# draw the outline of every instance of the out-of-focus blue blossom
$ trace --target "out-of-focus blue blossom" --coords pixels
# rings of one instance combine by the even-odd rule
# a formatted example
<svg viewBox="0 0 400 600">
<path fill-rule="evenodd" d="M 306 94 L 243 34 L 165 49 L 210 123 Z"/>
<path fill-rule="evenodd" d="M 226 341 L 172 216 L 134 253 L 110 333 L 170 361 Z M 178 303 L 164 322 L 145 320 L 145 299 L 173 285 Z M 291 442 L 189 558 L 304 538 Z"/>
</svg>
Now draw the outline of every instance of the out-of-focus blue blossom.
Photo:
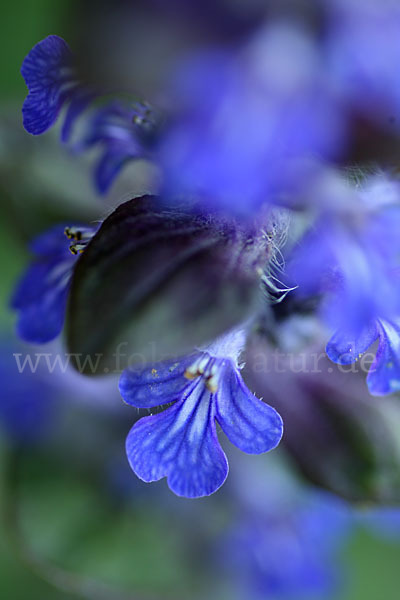
<svg viewBox="0 0 400 600">
<path fill-rule="evenodd" d="M 107 419 L 114 419 L 118 429 L 123 422 L 117 387 L 117 378 L 112 376 L 97 378 L 84 376 L 72 367 L 70 355 L 64 352 L 59 339 L 47 347 L 45 352 L 34 346 L 25 346 L 12 339 L 5 338 L 0 341 L 0 375 L 2 383 L 2 393 L 0 397 L 0 427 L 10 439 L 23 444 L 52 442 L 64 434 L 63 428 L 71 426 L 69 419 L 77 408 L 81 416 L 82 409 L 98 416 L 103 414 L 107 415 Z M 86 425 L 82 424 L 87 436 L 89 430 Z"/>
<path fill-rule="evenodd" d="M 294 186 L 298 186 L 296 193 L 301 195 L 301 188 L 307 181 L 311 162 L 319 158 L 330 158 L 340 153 L 344 142 L 345 130 L 342 114 L 320 61 L 317 49 L 309 36 L 300 29 L 287 25 L 273 25 L 262 30 L 239 51 L 216 49 L 188 58 L 178 71 L 171 93 L 176 110 L 176 117 L 163 137 L 159 151 L 159 160 L 165 171 L 165 189 L 167 195 L 185 194 L 198 196 L 212 208 L 222 208 L 234 213 L 249 214 L 266 201 L 279 201 L 294 193 Z"/>
<path fill-rule="evenodd" d="M 103 106 L 96 108 L 88 118 L 85 132 L 79 142 L 73 147 L 79 152 L 95 146 L 101 148 L 100 156 L 94 171 L 94 180 L 97 191 L 101 194 L 105 194 L 124 165 L 132 159 L 145 158 L 148 153 L 147 147 L 150 145 L 153 132 L 157 125 L 151 107 L 145 103 L 116 100 L 111 100 Z"/>
<path fill-rule="evenodd" d="M 258 466 L 241 465 L 241 470 L 233 469 L 232 478 L 237 489 L 233 491 L 240 517 L 224 539 L 219 551 L 223 557 L 222 566 L 233 582 L 239 598 L 283 598 L 287 599 L 310 598 L 327 598 L 339 590 L 343 577 L 342 568 L 338 560 L 340 550 L 357 526 L 365 527 L 379 536 L 398 540 L 400 531 L 400 512 L 397 508 L 380 507 L 360 510 L 332 494 L 305 487 L 293 478 L 282 463 L 273 464 L 274 469 L 263 470 Z"/>
<path fill-rule="evenodd" d="M 241 377 L 237 361 L 245 342 L 244 332 L 240 330 L 226 335 L 203 350 L 176 360 L 172 360 L 139 369 L 125 370 L 121 377 L 119 390 L 125 402 L 139 408 L 149 408 L 173 402 L 172 406 L 160 413 L 141 418 L 132 428 L 126 442 L 127 453 L 130 464 L 135 473 L 146 482 L 156 481 L 167 476 L 169 488 L 179 496 L 198 497 L 212 494 L 224 483 L 228 472 L 227 459 L 218 442 L 216 427 L 216 420 L 233 444 L 243 451 L 252 454 L 267 452 L 277 446 L 282 436 L 282 422 L 278 413 L 253 395 L 245 385 Z"/>
<path fill-rule="evenodd" d="M 395 0 L 366 0 L 361 3 L 357 0 L 332 0 L 325 5 L 328 10 L 329 20 L 327 43 L 328 53 L 328 66 L 340 92 L 352 109 L 360 110 L 369 118 L 378 121 L 381 126 L 399 127 L 400 93 L 400 82 L 398 74 L 398 66 L 400 59 L 400 4 Z"/>
<path fill-rule="evenodd" d="M 387 539 L 396 541 L 400 540 L 400 509 L 397 507 L 380 506 L 361 510 L 356 513 L 357 522 L 379 536 Z"/>
<path fill-rule="evenodd" d="M 150 0 L 150 4 L 157 13 L 174 19 L 174 21 L 181 19 L 187 26 L 193 29 L 194 34 L 206 27 L 208 32 L 220 39 L 246 35 L 253 28 L 257 27 L 268 9 L 268 2 L 257 0 L 248 0 L 245 5 L 235 0 L 203 0 L 201 4 L 184 0 L 170 0 L 167 5 L 163 0 Z"/>
<path fill-rule="evenodd" d="M 314 502 L 314 506 L 294 506 L 286 513 L 277 506 L 263 517 L 242 519 L 235 532 L 229 540 L 230 552 L 233 564 L 234 578 L 239 579 L 243 592 L 243 598 L 301 598 L 320 597 L 330 594 L 337 583 L 337 574 L 335 570 L 334 555 L 335 545 L 331 534 L 336 525 L 337 517 L 334 510 L 330 510 L 329 501 Z"/>
<path fill-rule="evenodd" d="M 18 336 L 29 342 L 41 344 L 52 340 L 60 333 L 63 326 L 69 286 L 76 259 L 96 231 L 94 227 L 69 228 L 61 225 L 57 225 L 35 239 L 30 246 L 35 258 L 22 277 L 15 290 L 11 302 L 11 307 L 18 312 L 17 330 Z"/>
<path fill-rule="evenodd" d="M 360 331 L 338 330 L 329 341 L 326 348 L 327 355 L 333 362 L 344 365 L 353 363 L 378 339 L 379 343 L 375 359 L 370 368 L 367 378 L 367 384 L 370 392 L 375 395 L 383 395 L 392 393 L 400 390 L 400 320 L 390 322 L 381 319 L 377 319 L 366 328 Z"/>
<path fill-rule="evenodd" d="M 341 364 L 348 364 L 356 361 L 378 337 L 380 342 L 375 362 L 372 366 L 367 380 L 371 393 L 384 394 L 398 389 L 400 384 L 400 341 L 399 332 L 400 298 L 400 239 L 398 233 L 400 229 L 400 190 L 398 184 L 380 175 L 371 177 L 357 191 L 352 205 L 347 212 L 324 214 L 311 231 L 293 251 L 293 258 L 288 267 L 288 275 L 299 286 L 297 292 L 300 296 L 322 295 L 322 314 L 326 321 L 336 331 L 327 346 L 327 353 L 332 360 Z"/>
<path fill-rule="evenodd" d="M 2 384 L 2 391 L 0 403 L 0 424 L 2 428 L 10 438 L 24 444 L 37 442 L 47 434 L 53 423 L 54 414 L 54 407 L 53 396 L 55 388 L 52 381 L 43 370 L 39 369 L 34 372 L 28 369 L 22 371 L 18 367 L 18 363 L 15 359 L 14 354 L 19 348 L 4 339 L 0 344 L 0 376 Z"/>
<path fill-rule="evenodd" d="M 378 316 L 389 317 L 399 314 L 400 303 L 399 286 L 396 259 L 396 245 L 390 247 L 385 236 L 394 236 L 400 224 L 400 206 L 389 208 L 367 220 L 360 214 L 360 229 L 357 223 L 350 224 L 351 215 L 346 222 L 338 218 L 327 215 L 317 223 L 311 232 L 294 251 L 294 262 L 288 265 L 288 272 L 299 286 L 298 293 L 302 295 L 317 294 L 326 294 L 323 306 L 325 319 L 334 326 L 358 330 L 366 326 L 370 321 Z"/>
<path fill-rule="evenodd" d="M 279 454 L 271 457 L 268 463 L 254 461 L 250 464 L 237 456 L 232 468 L 230 483 L 230 493 L 238 516 L 218 547 L 219 567 L 223 569 L 234 587 L 237 599 L 280 598 L 296 600 L 300 598 L 326 598 L 338 593 L 344 578 L 343 568 L 339 561 L 339 553 L 349 538 L 359 526 L 365 527 L 378 536 L 398 540 L 400 531 L 400 509 L 386 507 L 359 508 L 334 495 L 303 484 L 295 477 Z"/>
<path fill-rule="evenodd" d="M 315 598 L 325 597 L 333 592 L 340 579 L 340 573 L 335 560 L 339 547 L 346 539 L 352 524 L 352 514 L 348 504 L 333 495 L 304 487 L 291 476 L 283 464 L 272 461 L 272 469 L 261 469 L 259 465 L 241 465 L 241 471 L 233 470 L 232 477 L 236 487 L 237 510 L 240 516 L 225 539 L 222 549 L 223 565 L 239 590 L 238 598 Z"/>
</svg>

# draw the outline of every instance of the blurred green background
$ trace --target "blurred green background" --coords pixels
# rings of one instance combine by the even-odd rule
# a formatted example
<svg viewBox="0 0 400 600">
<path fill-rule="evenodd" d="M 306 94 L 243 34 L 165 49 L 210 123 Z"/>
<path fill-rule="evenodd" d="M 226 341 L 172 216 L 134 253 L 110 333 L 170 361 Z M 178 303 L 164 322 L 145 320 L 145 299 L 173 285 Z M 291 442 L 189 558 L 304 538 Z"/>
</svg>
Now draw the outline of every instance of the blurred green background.
<svg viewBox="0 0 400 600">
<path fill-rule="evenodd" d="M 89 597 L 119 598 L 118 594 L 91 583 L 86 577 L 104 581 L 116 589 L 145 590 L 166 597 L 191 597 L 191 591 L 207 590 L 206 575 L 197 568 L 201 560 L 201 547 L 191 557 L 183 552 L 182 538 L 195 534 L 180 527 L 185 511 L 192 515 L 208 506 L 214 507 L 208 528 L 218 530 L 223 519 L 222 501 L 206 500 L 193 503 L 177 499 L 167 492 L 165 482 L 158 483 L 153 500 L 161 489 L 162 499 L 152 505 L 144 485 L 139 483 L 127 501 L 116 502 L 102 487 L 101 478 L 90 477 L 90 461 L 86 468 L 77 469 L 65 462 L 38 449 L 25 456 L 20 465 L 22 483 L 19 488 L 23 529 L 35 554 L 80 575 L 82 579 L 66 582 L 67 589 L 75 586 Z M 19 71 L 23 58 L 36 42 L 51 33 L 57 33 L 73 44 L 83 2 L 67 0 L 16 0 L 2 3 L 0 44 L 1 50 L 0 164 L 1 218 L 0 224 L 1 288 L 0 328 L 3 336 L 12 334 L 13 318 L 7 308 L 7 302 L 16 278 L 26 263 L 28 255 L 25 244 L 29 237 L 59 218 L 78 213 L 80 217 L 93 214 L 95 200 L 87 177 L 79 175 L 78 169 L 84 170 L 84 165 L 75 163 L 56 142 L 52 133 L 39 140 L 31 140 L 22 128 L 20 112 L 26 89 Z M 346 569 L 347 582 L 338 597 L 342 600 L 397 600 L 399 596 L 400 572 L 400 546 L 397 542 L 385 541 L 361 529 L 351 538 L 340 558 Z M 37 573 L 37 565 L 24 555 L 15 536 L 9 485 L 10 449 L 6 440 L 1 440 L 1 468 L 0 596 L 7 600 L 59 600 L 78 597 L 70 592 L 59 591 Z M 75 166 L 78 173 L 75 185 L 65 186 L 45 175 L 32 157 L 40 146 L 44 149 L 38 160 L 46 161 L 46 147 L 53 155 L 52 173 L 59 173 L 61 178 Z M 59 584 L 63 580 L 45 566 L 42 573 Z M 123 434 L 116 460 L 123 462 Z M 133 593 L 122 597 L 142 597 Z M 80 207 L 79 198 L 85 198 Z"/>
</svg>

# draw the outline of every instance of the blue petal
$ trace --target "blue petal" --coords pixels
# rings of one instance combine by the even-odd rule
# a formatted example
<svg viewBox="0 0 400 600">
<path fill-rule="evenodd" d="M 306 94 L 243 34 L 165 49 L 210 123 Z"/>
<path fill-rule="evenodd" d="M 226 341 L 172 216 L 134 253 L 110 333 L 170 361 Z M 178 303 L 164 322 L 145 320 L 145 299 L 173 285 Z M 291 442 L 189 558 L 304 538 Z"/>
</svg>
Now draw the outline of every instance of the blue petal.
<svg viewBox="0 0 400 600">
<path fill-rule="evenodd" d="M 63 255 L 66 257 L 72 257 L 72 256 L 69 250 L 69 244 L 64 232 L 67 225 L 55 225 L 55 226 L 36 237 L 30 244 L 30 249 L 36 254 L 40 256 L 49 257 L 59 255 Z"/>
<path fill-rule="evenodd" d="M 375 360 L 371 367 L 367 377 L 367 383 L 370 393 L 376 395 L 386 395 L 400 390 L 400 326 L 392 322 L 383 321 L 378 321 L 377 327 L 379 334 L 379 344 Z"/>
<path fill-rule="evenodd" d="M 95 170 L 94 177 L 97 192 L 101 194 L 106 193 L 117 175 L 126 162 L 145 155 L 144 149 L 135 129 L 134 118 L 139 114 L 136 105 L 130 105 L 117 101 L 113 101 L 95 110 L 91 119 L 88 124 L 86 133 L 83 137 L 75 146 L 76 152 L 81 152 L 93 146 L 101 146 L 102 151 Z"/>
<path fill-rule="evenodd" d="M 359 512 L 356 515 L 357 520 L 361 525 L 368 526 L 374 533 L 393 541 L 399 541 L 400 537 L 400 509 L 397 507 L 372 507 Z"/>
<path fill-rule="evenodd" d="M 76 120 L 95 97 L 95 93 L 84 88 L 82 90 L 76 91 L 73 96 L 67 110 L 61 133 L 61 141 L 65 143 L 68 141 L 71 135 L 73 126 Z"/>
<path fill-rule="evenodd" d="M 131 153 L 135 153 L 140 148 L 136 137 L 133 122 L 137 112 L 132 106 L 129 107 L 118 101 L 113 101 L 94 111 L 91 120 L 89 121 L 86 133 L 83 139 L 78 144 L 77 149 L 82 150 L 100 142 L 111 144 L 119 147 L 130 148 Z"/>
<path fill-rule="evenodd" d="M 282 438 L 283 424 L 280 415 L 271 407 L 255 397 L 245 385 L 240 375 L 232 365 L 226 365 L 224 374 L 220 380 L 219 388 L 216 394 L 216 419 L 231 442 L 237 447 L 246 453 L 257 454 L 269 451 L 277 446 Z"/>
<path fill-rule="evenodd" d="M 143 418 L 134 425 L 127 438 L 126 445 L 127 454 L 131 467 L 138 477 L 147 482 L 156 481 L 167 476 L 170 489 L 177 495 L 193 498 L 209 495 L 216 491 L 224 482 L 228 473 L 228 465 L 227 460 L 218 442 L 215 425 L 213 404 L 210 393 L 206 391 L 203 385 L 196 382 L 194 391 L 188 396 L 161 413 Z"/>
<path fill-rule="evenodd" d="M 62 329 L 69 287 L 74 265 L 77 258 L 69 250 L 69 242 L 64 234 L 65 225 L 57 225 L 33 240 L 30 246 L 36 257 L 21 278 L 16 287 L 11 302 L 11 307 L 19 311 L 19 319 L 17 325 L 17 331 L 23 339 L 33 343 L 44 343 L 56 337 Z M 84 226 L 82 232 L 85 244 L 96 229 L 96 228 Z"/>
<path fill-rule="evenodd" d="M 11 302 L 11 307 L 18 310 L 23 309 L 34 303 L 40 302 L 43 297 L 49 292 L 60 286 L 63 279 L 68 277 L 68 273 L 74 262 L 71 254 L 71 260 L 64 264 L 60 262 L 59 258 L 38 261 L 29 266 L 16 286 Z"/>
<path fill-rule="evenodd" d="M 132 154 L 118 147 L 114 149 L 113 144 L 110 144 L 100 159 L 95 169 L 94 178 L 97 192 L 102 195 L 107 193 L 117 175 L 127 161 L 133 158 Z"/>
<path fill-rule="evenodd" d="M 45 343 L 56 337 L 60 332 L 63 325 L 70 279 L 76 258 L 68 251 L 68 242 L 63 232 L 65 226 L 56 226 L 32 241 L 31 247 L 38 256 L 28 268 L 16 286 L 10 305 L 19 312 L 17 324 L 17 332 L 21 338 L 32 343 Z"/>
<path fill-rule="evenodd" d="M 0 338 L 0 377 L 2 388 L 0 403 L 0 426 L 13 438 L 17 439 L 20 444 L 32 443 L 40 440 L 42 436 L 51 433 L 55 411 L 54 395 L 55 389 L 52 384 L 52 378 L 48 376 L 39 368 L 33 373 L 30 368 L 21 370 L 14 357 L 14 353 L 20 354 L 21 349 Z"/>
<path fill-rule="evenodd" d="M 56 289 L 46 289 L 37 301 L 21 309 L 19 315 L 17 323 L 17 334 L 24 340 L 33 343 L 42 344 L 52 340 L 59 335 L 62 329 L 64 321 L 68 292 L 68 284 L 65 287 Z"/>
<path fill-rule="evenodd" d="M 69 243 L 64 233 L 65 229 L 65 225 L 56 225 L 35 238 L 30 244 L 30 248 L 36 256 L 33 262 L 27 269 L 16 286 L 11 302 L 11 307 L 15 309 L 20 309 L 26 307 L 32 303 L 38 301 L 48 290 L 56 288 L 67 275 L 75 260 L 75 258 L 69 250 Z"/>
<path fill-rule="evenodd" d="M 185 388 L 192 384 L 184 376 L 184 372 L 194 361 L 197 355 L 193 354 L 179 359 L 156 363 L 152 365 L 147 365 L 144 367 L 132 367 L 124 371 L 121 376 L 119 383 L 119 390 L 123 399 L 126 403 L 139 408 L 148 408 L 157 406 L 177 400 L 181 395 Z"/>
<path fill-rule="evenodd" d="M 338 330 L 329 341 L 326 347 L 326 353 L 330 359 L 337 364 L 345 365 L 353 363 L 359 358 L 378 337 L 378 331 L 375 323 L 373 323 L 359 332 L 342 330 Z"/>
<path fill-rule="evenodd" d="M 73 82 L 75 78 L 72 62 L 72 55 L 68 46 L 63 39 L 55 35 L 51 35 L 35 45 L 24 60 L 21 69 L 21 73 L 29 90 L 29 94 L 25 100 L 22 110 L 24 127 L 30 133 L 36 135 L 41 134 L 53 125 L 65 100 L 70 97 L 76 87 Z"/>
</svg>

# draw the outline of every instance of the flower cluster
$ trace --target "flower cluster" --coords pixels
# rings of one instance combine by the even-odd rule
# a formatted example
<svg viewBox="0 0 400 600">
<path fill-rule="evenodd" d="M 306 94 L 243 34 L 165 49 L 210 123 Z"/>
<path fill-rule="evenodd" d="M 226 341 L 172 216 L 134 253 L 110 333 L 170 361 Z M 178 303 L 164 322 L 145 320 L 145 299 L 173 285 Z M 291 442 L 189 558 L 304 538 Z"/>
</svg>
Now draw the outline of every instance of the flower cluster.
<svg viewBox="0 0 400 600">
<path fill-rule="evenodd" d="M 164 408 L 139 419 L 128 434 L 126 449 L 131 469 L 146 483 L 166 477 L 170 488 L 179 496 L 198 497 L 214 493 L 225 481 L 229 465 L 217 438 L 217 425 L 235 446 L 248 454 L 260 454 L 276 448 L 282 436 L 282 420 L 274 408 L 254 396 L 243 381 L 239 359 L 248 339 L 257 334 L 280 341 L 275 322 L 314 309 L 329 359 L 342 366 L 355 362 L 378 339 L 377 355 L 366 380 L 371 394 L 387 395 L 400 389 L 400 184 L 390 144 L 400 142 L 396 115 L 399 108 L 398 62 L 400 31 L 400 12 L 393 3 L 368 0 L 361 16 L 357 0 L 315 3 L 316 17 L 307 25 L 295 19 L 266 19 L 241 31 L 237 41 L 194 50 L 176 59 L 167 78 L 154 95 L 160 103 L 140 100 L 92 87 L 79 77 L 77 62 L 65 41 L 54 34 L 39 42 L 26 56 L 21 69 L 29 92 L 22 109 L 24 128 L 35 136 L 49 129 L 65 109 L 61 137 L 75 153 L 95 147 L 99 152 L 93 175 L 97 192 L 105 195 L 124 165 L 140 158 L 157 166 L 158 196 L 140 196 L 122 204 L 97 227 L 55 227 L 32 243 L 35 259 L 18 285 L 11 303 L 18 313 L 17 331 L 25 340 L 43 344 L 61 333 L 68 305 L 68 344 L 101 357 L 108 373 L 111 357 L 120 356 L 121 343 L 132 349 L 132 357 L 121 366 L 120 393 L 127 404 L 140 409 Z M 372 163 L 353 168 L 367 157 Z"/>
</svg>

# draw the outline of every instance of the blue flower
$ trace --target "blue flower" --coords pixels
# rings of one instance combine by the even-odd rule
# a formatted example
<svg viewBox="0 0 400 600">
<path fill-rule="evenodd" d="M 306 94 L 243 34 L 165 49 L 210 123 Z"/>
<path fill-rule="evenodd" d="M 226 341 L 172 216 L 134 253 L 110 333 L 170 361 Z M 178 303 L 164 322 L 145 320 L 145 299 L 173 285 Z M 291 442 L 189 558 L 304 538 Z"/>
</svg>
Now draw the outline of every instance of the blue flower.
<svg viewBox="0 0 400 600">
<path fill-rule="evenodd" d="M 358 521 L 362 526 L 366 527 L 376 535 L 378 535 L 382 538 L 387 540 L 399 542 L 400 536 L 400 510 L 398 507 L 390 506 L 380 506 L 376 507 L 370 507 L 358 512 L 356 515 Z"/>
<path fill-rule="evenodd" d="M 139 369 L 127 369 L 122 375 L 120 381 L 120 392 L 125 402 L 139 408 L 149 408 L 174 402 L 165 411 L 139 419 L 128 435 L 126 445 L 128 459 L 133 470 L 139 478 L 147 482 L 156 481 L 167 476 L 169 488 L 177 495 L 194 498 L 213 494 L 224 482 L 228 473 L 228 461 L 217 439 L 216 421 L 220 426 L 231 442 L 245 453 L 256 454 L 266 452 L 276 447 L 281 439 L 283 429 L 282 420 L 275 410 L 255 397 L 244 384 L 237 363 L 239 338 L 243 339 L 240 332 L 221 339 L 206 349 L 177 360 L 172 360 Z"/>
<path fill-rule="evenodd" d="M 37 442 L 51 433 L 56 415 L 54 397 L 56 386 L 53 378 L 49 376 L 43 369 L 31 370 L 21 370 L 15 359 L 16 353 L 21 349 L 15 343 L 5 339 L 0 339 L 0 377 L 2 385 L 2 391 L 0 403 L 0 425 L 12 440 L 21 444 L 29 444 Z"/>
<path fill-rule="evenodd" d="M 305 598 L 331 596 L 338 579 L 334 559 L 337 551 L 348 535 L 353 522 L 350 506 L 338 497 L 303 486 L 278 455 L 266 463 L 262 461 L 249 463 L 236 459 L 232 469 L 233 497 L 237 504 L 232 524 L 218 547 L 218 563 L 225 571 L 240 598 Z"/>
<path fill-rule="evenodd" d="M 369 0 L 363 3 L 361 11 L 359 0 L 332 0 L 327 8 L 330 14 L 327 30 L 326 46 L 328 59 L 328 67 L 334 80 L 350 109 L 359 111 L 382 126 L 391 128 L 400 126 L 398 116 L 400 106 L 400 83 L 398 73 L 398 66 L 400 59 L 400 5 L 396 2 L 382 2 L 378 0 Z"/>
<path fill-rule="evenodd" d="M 323 311 L 325 319 L 334 326 L 360 330 L 365 327 L 376 317 L 392 317 L 400 312 L 400 287 L 398 253 L 400 249 L 400 241 L 398 234 L 400 223 L 400 190 L 397 184 L 393 184 L 397 202 L 390 202 L 386 205 L 370 207 L 365 202 L 366 195 L 356 196 L 353 206 L 348 205 L 347 210 L 336 214 L 323 214 L 292 252 L 292 257 L 288 262 L 287 272 L 290 279 L 299 286 L 297 294 L 303 295 L 324 295 Z"/>
<path fill-rule="evenodd" d="M 81 253 L 97 229 L 90 227 L 71 228 L 58 225 L 36 238 L 31 245 L 35 258 L 22 277 L 15 290 L 10 305 L 18 312 L 17 331 L 19 336 L 28 342 L 42 344 L 54 339 L 61 331 L 64 321 L 68 292 L 73 270 L 77 256 Z"/>
<path fill-rule="evenodd" d="M 100 96 L 100 92 L 93 89 L 79 80 L 73 56 L 66 42 L 58 36 L 52 35 L 36 44 L 24 60 L 21 72 L 30 91 L 22 108 L 24 128 L 30 133 L 36 135 L 42 134 L 54 124 L 63 106 L 68 104 L 61 133 L 61 140 L 66 143 L 70 140 L 74 123 L 84 110 L 90 107 L 92 112 L 87 116 L 80 139 L 71 146 L 75 152 L 82 152 L 93 146 L 101 146 L 102 152 L 95 168 L 94 178 L 97 191 L 101 194 L 105 194 L 123 165 L 131 159 L 146 157 L 154 136 L 159 126 L 159 117 L 148 103 L 118 99 L 104 100 L 100 106 L 93 106 L 93 101 Z"/>
<path fill-rule="evenodd" d="M 344 539 L 348 528 L 346 510 L 340 506 L 340 502 L 329 498 L 314 499 L 309 502 L 291 502 L 289 506 L 286 498 L 281 498 L 281 504 L 274 507 L 268 507 L 263 515 L 242 515 L 235 529 L 228 538 L 223 551 L 230 570 L 230 575 L 238 587 L 242 589 L 242 598 L 292 598 L 329 597 L 337 586 L 338 580 L 338 570 L 334 560 L 338 543 Z"/>
<path fill-rule="evenodd" d="M 297 194 L 301 195 L 300 187 L 307 183 L 310 166 L 320 157 L 329 158 L 340 154 L 344 138 L 344 123 L 333 92 L 323 73 L 317 50 L 311 38 L 294 27 L 275 25 L 261 31 L 235 54 L 216 50 L 189 58 L 181 67 L 173 83 L 171 104 L 178 108 L 176 117 L 163 137 L 159 149 L 159 160 L 165 171 L 165 194 L 172 197 L 178 193 L 198 196 L 212 208 L 218 208 L 241 215 L 250 214 L 266 201 L 276 202 L 297 188 Z"/>
<path fill-rule="evenodd" d="M 375 341 L 379 340 L 375 359 L 370 368 L 367 378 L 367 383 L 370 393 L 376 395 L 386 395 L 400 390 L 400 318 L 397 322 L 378 319 L 361 331 L 337 330 L 329 341 L 326 348 L 327 355 L 335 363 L 343 365 L 355 363 Z"/>
<path fill-rule="evenodd" d="M 327 346 L 327 354 L 335 363 L 348 364 L 356 361 L 375 340 L 379 338 L 378 354 L 366 381 L 372 394 L 385 394 L 399 389 L 400 359 L 400 347 L 398 333 L 400 314 L 400 239 L 398 234 L 400 226 L 399 184 L 377 175 L 364 182 L 344 211 L 339 211 L 335 214 L 323 214 L 321 218 L 293 251 L 293 259 L 289 261 L 287 270 L 290 281 L 299 286 L 295 293 L 301 296 L 322 295 L 321 312 L 323 318 L 335 332 Z"/>
<path fill-rule="evenodd" d="M 154 114 L 150 106 L 144 103 L 118 100 L 113 100 L 96 109 L 88 120 L 85 133 L 75 147 L 76 151 L 82 151 L 94 146 L 102 147 L 101 154 L 95 168 L 94 179 L 97 191 L 101 194 L 106 193 L 117 175 L 125 164 L 133 159 L 144 158 L 148 155 L 152 136 L 157 126 Z"/>
</svg>

